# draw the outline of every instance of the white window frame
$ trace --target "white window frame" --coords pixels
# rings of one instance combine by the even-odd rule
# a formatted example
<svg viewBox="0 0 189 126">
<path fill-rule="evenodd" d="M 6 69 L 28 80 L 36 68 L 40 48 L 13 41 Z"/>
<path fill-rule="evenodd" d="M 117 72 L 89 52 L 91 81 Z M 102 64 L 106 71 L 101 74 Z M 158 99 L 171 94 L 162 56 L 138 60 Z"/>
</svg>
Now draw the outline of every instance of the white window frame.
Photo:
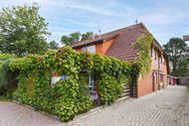
<svg viewBox="0 0 189 126">
<path fill-rule="evenodd" d="M 94 91 L 95 87 L 95 82 L 94 77 L 95 76 L 89 75 L 89 91 Z"/>
<path fill-rule="evenodd" d="M 84 47 L 83 46 L 82 51 L 87 51 L 91 53 L 96 53 L 96 45 L 92 45 L 90 46 Z"/>
<path fill-rule="evenodd" d="M 98 99 L 98 95 L 96 90 L 95 77 L 93 75 L 89 75 L 89 95 L 91 99 L 91 100 L 95 100 Z"/>
<path fill-rule="evenodd" d="M 52 77 L 51 80 L 51 85 L 53 85 L 57 83 L 57 82 L 61 80 L 62 77 L 60 76 L 56 77 Z"/>
</svg>

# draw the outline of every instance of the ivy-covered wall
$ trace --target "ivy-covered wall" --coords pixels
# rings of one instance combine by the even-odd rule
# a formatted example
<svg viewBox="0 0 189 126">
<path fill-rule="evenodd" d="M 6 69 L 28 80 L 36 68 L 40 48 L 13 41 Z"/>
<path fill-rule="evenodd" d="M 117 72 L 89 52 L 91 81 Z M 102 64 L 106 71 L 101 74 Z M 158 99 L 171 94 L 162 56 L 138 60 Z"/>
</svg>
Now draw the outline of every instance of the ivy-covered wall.
<svg viewBox="0 0 189 126">
<path fill-rule="evenodd" d="M 96 90 L 99 96 L 100 103 L 108 105 L 112 103 L 122 95 L 124 88 L 123 83 L 137 85 L 138 79 L 140 73 L 146 73 L 149 69 L 151 61 L 149 52 L 151 45 L 153 41 L 153 37 L 149 34 L 145 34 L 138 38 L 135 45 L 138 50 L 138 56 L 136 60 L 132 63 L 126 61 L 122 61 L 112 57 L 109 57 L 98 54 L 91 54 L 87 52 L 80 53 L 75 51 L 70 47 L 66 47 L 61 49 L 57 51 L 51 50 L 47 51 L 45 55 L 41 56 L 35 55 L 29 55 L 23 58 L 18 58 L 10 60 L 9 68 L 13 73 L 17 73 L 18 87 L 14 93 L 13 96 L 14 99 L 23 104 L 27 104 L 32 106 L 38 110 L 44 111 L 51 114 L 56 115 L 63 121 L 67 121 L 74 118 L 75 115 L 85 112 L 89 110 L 93 107 L 93 103 L 90 98 L 88 94 L 89 87 L 86 79 L 83 73 L 96 76 Z M 57 76 L 67 75 L 68 79 L 58 81 L 56 84 L 51 85 L 51 78 L 55 72 L 59 75 Z"/>
<path fill-rule="evenodd" d="M 124 61 L 119 60 L 115 58 L 103 56 L 99 54 L 91 54 L 86 52 L 82 53 L 78 53 L 69 47 L 66 47 L 58 51 L 49 51 L 43 56 L 29 55 L 23 58 L 12 59 L 8 67 L 12 70 L 10 71 L 19 73 L 18 80 L 18 89 L 13 93 L 13 98 L 23 104 L 27 104 L 33 106 L 35 109 L 47 112 L 51 114 L 57 115 L 62 121 L 67 121 L 73 118 L 77 114 L 85 112 L 89 110 L 93 107 L 93 103 L 88 95 L 88 82 L 87 84 L 82 76 L 83 72 L 97 76 L 97 90 L 101 104 L 110 104 L 120 97 L 123 92 L 123 82 L 127 81 L 131 76 L 138 77 L 139 72 L 136 67 L 134 68 L 131 63 Z M 51 86 L 51 78 L 54 71 L 60 76 L 64 74 L 68 75 L 68 79 L 59 81 L 55 84 Z"/>
<path fill-rule="evenodd" d="M 150 70 L 151 66 L 151 58 L 150 51 L 153 43 L 155 43 L 155 39 L 154 38 L 151 34 L 147 33 L 143 33 L 138 39 L 137 37 L 137 40 L 135 44 L 134 45 L 137 49 L 138 50 L 137 53 L 138 56 L 134 62 L 140 67 L 140 71 L 142 75 L 143 75 L 147 74 Z"/>
</svg>

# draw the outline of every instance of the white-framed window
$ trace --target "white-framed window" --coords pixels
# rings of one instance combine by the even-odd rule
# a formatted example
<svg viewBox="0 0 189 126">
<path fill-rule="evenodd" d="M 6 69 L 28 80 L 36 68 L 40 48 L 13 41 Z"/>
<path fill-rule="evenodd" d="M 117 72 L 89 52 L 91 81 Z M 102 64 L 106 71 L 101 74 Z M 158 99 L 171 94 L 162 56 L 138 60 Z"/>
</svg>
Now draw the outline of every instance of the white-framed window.
<svg viewBox="0 0 189 126">
<path fill-rule="evenodd" d="M 90 75 L 89 78 L 89 90 L 90 92 L 95 90 L 95 83 L 94 76 Z"/>
<path fill-rule="evenodd" d="M 57 76 L 59 77 L 52 77 L 51 80 L 51 85 L 53 85 L 57 83 L 57 82 L 61 80 L 61 76 Z"/>
<path fill-rule="evenodd" d="M 91 53 L 95 53 L 96 51 L 96 46 L 94 45 L 90 46 L 84 47 L 83 46 L 82 51 L 87 51 Z"/>
<path fill-rule="evenodd" d="M 95 100 L 98 99 L 98 95 L 96 91 L 96 88 L 95 79 L 93 75 L 89 75 L 89 95 L 91 99 L 91 100 Z"/>
<path fill-rule="evenodd" d="M 155 56 L 155 61 L 157 57 L 157 53 L 155 48 L 154 50 Z"/>
<path fill-rule="evenodd" d="M 57 83 L 58 81 L 63 80 L 68 80 L 69 76 L 65 74 L 61 75 L 63 76 L 55 76 L 51 78 L 51 84 L 53 85 Z"/>
<path fill-rule="evenodd" d="M 69 77 L 67 76 L 69 75 L 63 74 L 62 76 L 62 80 L 68 80 Z"/>
</svg>

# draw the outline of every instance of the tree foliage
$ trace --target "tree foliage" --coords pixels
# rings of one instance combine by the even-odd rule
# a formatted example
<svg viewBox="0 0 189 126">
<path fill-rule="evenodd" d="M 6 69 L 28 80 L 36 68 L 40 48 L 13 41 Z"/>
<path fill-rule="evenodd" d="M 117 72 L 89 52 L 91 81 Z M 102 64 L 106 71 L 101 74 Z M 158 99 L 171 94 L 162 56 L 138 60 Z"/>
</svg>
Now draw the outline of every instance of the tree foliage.
<svg viewBox="0 0 189 126">
<path fill-rule="evenodd" d="M 16 81 L 17 73 L 15 72 L 11 72 L 8 65 L 9 65 L 11 59 L 17 58 L 16 57 L 15 55 L 7 54 L 0 54 L 0 95 L 5 95 L 7 94 L 7 90 L 11 90 L 10 87 L 14 87 L 15 81 Z M 13 84 L 12 85 L 12 86 L 9 85 Z"/>
<path fill-rule="evenodd" d="M 82 34 L 79 32 L 76 32 L 72 33 L 66 36 L 67 35 L 63 35 L 61 39 L 62 44 L 69 45 L 71 45 L 75 42 L 77 42 L 81 40 L 86 40 L 94 36 L 93 32 L 87 32 Z"/>
<path fill-rule="evenodd" d="M 87 32 L 81 35 L 81 40 L 83 40 L 81 41 L 86 40 L 93 37 L 94 35 L 94 33 L 92 32 Z"/>
<path fill-rule="evenodd" d="M 49 34 L 48 29 L 48 24 L 46 23 L 44 18 L 39 15 L 39 7 L 35 4 L 31 5 L 33 6 L 26 6 L 28 5 L 20 6 L 13 6 L 9 8 L 3 8 L 1 13 L 0 14 L 0 51 L 3 53 L 10 53 L 15 54 L 19 56 L 23 56 L 28 54 L 30 53 L 35 54 L 39 54 L 44 53 L 47 49 L 48 45 L 46 41 L 47 38 Z"/>
<path fill-rule="evenodd" d="M 173 72 L 175 73 L 172 73 L 173 75 L 181 77 L 179 76 L 188 76 L 189 75 L 187 67 L 189 63 L 188 56 L 187 58 L 183 58 L 178 64 L 178 68 Z"/>
<path fill-rule="evenodd" d="M 164 50 L 167 54 L 168 55 L 173 66 L 173 69 L 172 74 L 176 75 L 177 71 L 178 73 L 180 68 L 180 64 L 181 64 L 185 62 L 185 60 L 187 53 L 187 44 L 180 38 L 171 38 L 167 44 L 163 45 L 164 49 Z"/>
<path fill-rule="evenodd" d="M 7 88 L 7 86 L 11 83 L 16 80 L 17 74 L 16 72 L 10 72 L 12 71 L 8 68 L 10 67 L 8 66 L 11 60 L 12 59 L 9 59 L 5 61 L 2 65 L 0 71 L 0 87 L 4 87 Z"/>
<path fill-rule="evenodd" d="M 0 53 L 0 67 L 1 69 L 1 65 L 7 60 L 11 58 L 15 58 L 17 56 L 9 54 L 7 53 L 8 54 L 2 53 Z"/>
<path fill-rule="evenodd" d="M 58 49 L 59 48 L 59 44 L 55 41 L 51 41 L 49 44 L 49 47 L 47 48 L 52 49 Z"/>
</svg>

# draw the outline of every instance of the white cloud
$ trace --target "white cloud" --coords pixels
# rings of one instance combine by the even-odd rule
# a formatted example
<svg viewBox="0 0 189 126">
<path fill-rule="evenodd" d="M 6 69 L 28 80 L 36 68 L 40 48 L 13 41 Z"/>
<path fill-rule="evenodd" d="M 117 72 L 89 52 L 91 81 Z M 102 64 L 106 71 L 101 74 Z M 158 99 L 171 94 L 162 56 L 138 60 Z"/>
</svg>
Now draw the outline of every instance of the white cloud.
<svg viewBox="0 0 189 126">
<path fill-rule="evenodd" d="M 108 0 L 98 0 L 94 1 L 84 0 L 5 0 L 1 0 L 0 4 L 0 8 L 7 6 L 13 5 L 17 4 L 18 5 L 26 3 L 30 4 L 34 2 L 38 2 L 41 7 L 40 11 L 41 15 L 45 17 L 49 23 L 50 28 L 49 29 L 52 33 L 51 39 L 55 39 L 59 41 L 60 40 L 60 36 L 64 34 L 68 34 L 75 31 L 79 31 L 83 32 L 88 31 L 97 31 L 100 29 L 104 32 L 108 32 L 112 30 L 124 27 L 133 24 L 136 19 L 145 23 L 150 30 L 157 38 L 160 42 L 167 41 L 171 37 L 175 35 L 182 36 L 182 34 L 188 34 L 182 30 L 189 30 L 182 27 L 188 27 L 189 25 L 187 22 L 189 20 L 188 13 L 189 9 L 188 6 L 187 1 L 181 0 L 182 1 L 170 0 L 165 1 L 163 0 L 155 1 L 151 1 L 153 4 L 149 6 L 142 6 L 146 1 L 137 2 L 136 4 L 132 4 L 128 1 Z"/>
</svg>

